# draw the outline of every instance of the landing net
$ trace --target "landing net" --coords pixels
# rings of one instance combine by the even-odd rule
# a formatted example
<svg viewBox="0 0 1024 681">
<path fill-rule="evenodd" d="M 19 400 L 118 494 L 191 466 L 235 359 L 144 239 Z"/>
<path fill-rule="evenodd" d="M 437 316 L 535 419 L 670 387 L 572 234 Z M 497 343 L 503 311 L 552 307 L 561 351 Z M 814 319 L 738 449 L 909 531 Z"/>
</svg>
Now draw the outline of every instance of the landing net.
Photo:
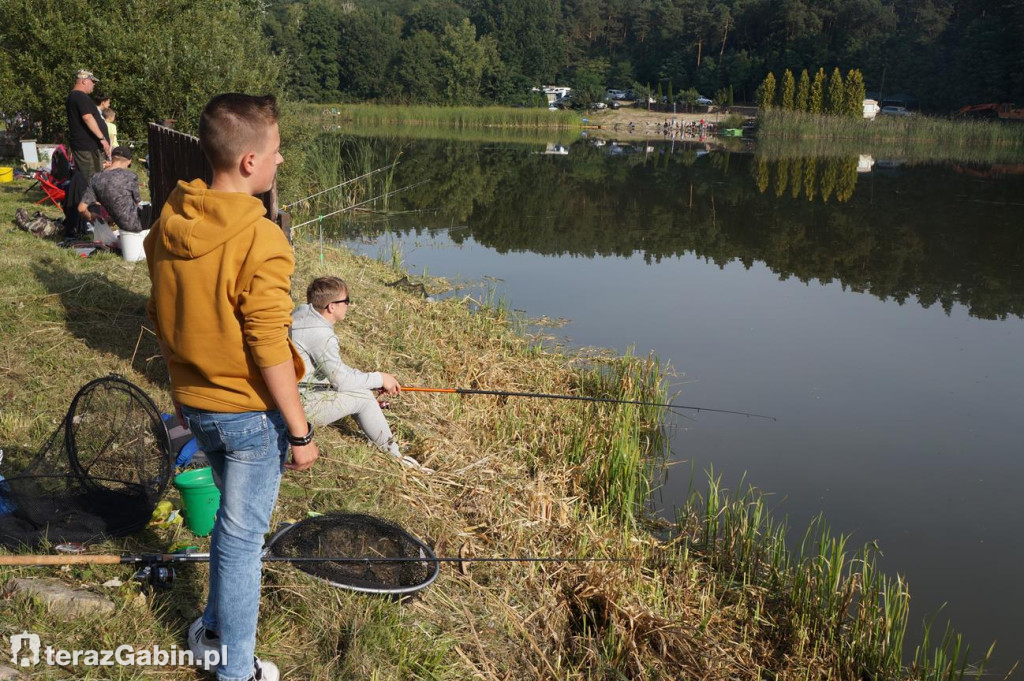
<svg viewBox="0 0 1024 681">
<path fill-rule="evenodd" d="M 7 479 L 0 483 L 0 544 L 10 548 L 33 547 L 42 543 L 93 542 L 112 536 L 124 536 L 145 527 L 171 476 L 173 464 L 166 428 L 153 401 L 139 387 L 115 375 L 88 382 L 77 394 L 62 422 L 37 453 L 7 448 L 2 470 Z"/>
</svg>

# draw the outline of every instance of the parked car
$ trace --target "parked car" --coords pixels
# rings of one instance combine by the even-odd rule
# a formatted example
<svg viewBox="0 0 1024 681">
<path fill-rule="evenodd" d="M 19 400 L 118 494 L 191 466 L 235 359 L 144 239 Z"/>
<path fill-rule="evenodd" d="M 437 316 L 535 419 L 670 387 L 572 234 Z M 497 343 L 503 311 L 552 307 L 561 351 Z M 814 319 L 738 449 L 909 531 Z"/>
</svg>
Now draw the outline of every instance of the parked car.
<svg viewBox="0 0 1024 681">
<path fill-rule="evenodd" d="M 607 98 L 611 100 L 622 100 L 627 98 L 627 91 L 614 89 L 609 89 L 606 94 Z"/>
<path fill-rule="evenodd" d="M 896 116 L 903 116 L 905 117 L 914 116 L 914 113 L 901 106 L 883 106 L 879 112 L 879 115 Z"/>
<path fill-rule="evenodd" d="M 712 104 L 713 100 L 702 96 L 696 97 L 695 104 L 703 106 L 708 106 Z"/>
<path fill-rule="evenodd" d="M 551 105 L 559 109 L 564 109 L 566 110 L 572 108 L 573 102 L 571 95 L 565 95 L 567 96 L 560 97 L 553 102 Z"/>
</svg>

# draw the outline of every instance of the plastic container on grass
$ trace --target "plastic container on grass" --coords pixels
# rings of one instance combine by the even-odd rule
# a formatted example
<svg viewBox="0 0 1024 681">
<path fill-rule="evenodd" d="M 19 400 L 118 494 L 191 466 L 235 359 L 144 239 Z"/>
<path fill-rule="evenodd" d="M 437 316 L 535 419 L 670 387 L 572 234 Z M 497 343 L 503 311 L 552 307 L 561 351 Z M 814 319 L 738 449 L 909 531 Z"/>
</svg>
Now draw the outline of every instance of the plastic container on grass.
<svg viewBox="0 0 1024 681">
<path fill-rule="evenodd" d="M 120 230 L 120 246 L 124 259 L 129 262 L 135 262 L 145 260 L 145 254 L 143 246 L 143 242 L 150 230 L 146 230 L 137 233 Z"/>
<path fill-rule="evenodd" d="M 211 468 L 207 467 L 185 471 L 174 477 L 174 485 L 180 493 L 186 524 L 193 533 L 198 536 L 207 536 L 212 532 L 220 502 L 220 493 L 214 482 Z"/>
</svg>

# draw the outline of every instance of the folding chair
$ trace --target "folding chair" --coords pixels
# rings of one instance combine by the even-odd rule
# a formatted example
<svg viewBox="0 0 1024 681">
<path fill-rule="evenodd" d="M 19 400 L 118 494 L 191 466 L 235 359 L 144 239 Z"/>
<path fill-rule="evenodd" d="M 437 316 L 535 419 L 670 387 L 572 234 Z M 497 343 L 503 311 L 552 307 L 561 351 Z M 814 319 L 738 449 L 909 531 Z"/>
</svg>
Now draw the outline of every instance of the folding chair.
<svg viewBox="0 0 1024 681">
<path fill-rule="evenodd" d="M 48 200 L 58 207 L 62 207 L 62 203 L 66 195 L 65 188 L 56 182 L 52 175 L 42 170 L 33 173 L 33 177 L 38 183 L 46 196 L 34 203 L 39 204 L 45 203 Z"/>
<path fill-rule="evenodd" d="M 41 168 L 32 172 L 29 176 L 35 181 L 23 191 L 27 193 L 38 186 L 42 185 L 41 179 L 45 179 L 60 190 L 66 190 L 75 167 L 72 153 L 63 145 L 57 145 L 50 156 L 50 165 L 48 169 Z M 63 194 L 44 187 L 44 191 L 47 195 L 36 203 L 44 203 L 48 198 L 55 202 L 63 198 Z"/>
</svg>

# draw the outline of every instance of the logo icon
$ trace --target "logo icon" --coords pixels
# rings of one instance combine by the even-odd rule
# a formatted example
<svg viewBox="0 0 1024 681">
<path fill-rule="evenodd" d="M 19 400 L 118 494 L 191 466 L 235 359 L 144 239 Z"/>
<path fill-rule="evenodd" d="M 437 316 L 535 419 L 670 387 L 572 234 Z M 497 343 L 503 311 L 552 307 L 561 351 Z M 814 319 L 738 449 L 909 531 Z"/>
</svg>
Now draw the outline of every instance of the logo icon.
<svg viewBox="0 0 1024 681">
<path fill-rule="evenodd" d="M 29 634 L 26 630 L 19 634 L 10 635 L 11 649 L 11 662 L 17 666 L 25 667 L 38 664 L 40 659 L 40 653 L 41 643 L 39 635 L 35 634 Z"/>
</svg>

